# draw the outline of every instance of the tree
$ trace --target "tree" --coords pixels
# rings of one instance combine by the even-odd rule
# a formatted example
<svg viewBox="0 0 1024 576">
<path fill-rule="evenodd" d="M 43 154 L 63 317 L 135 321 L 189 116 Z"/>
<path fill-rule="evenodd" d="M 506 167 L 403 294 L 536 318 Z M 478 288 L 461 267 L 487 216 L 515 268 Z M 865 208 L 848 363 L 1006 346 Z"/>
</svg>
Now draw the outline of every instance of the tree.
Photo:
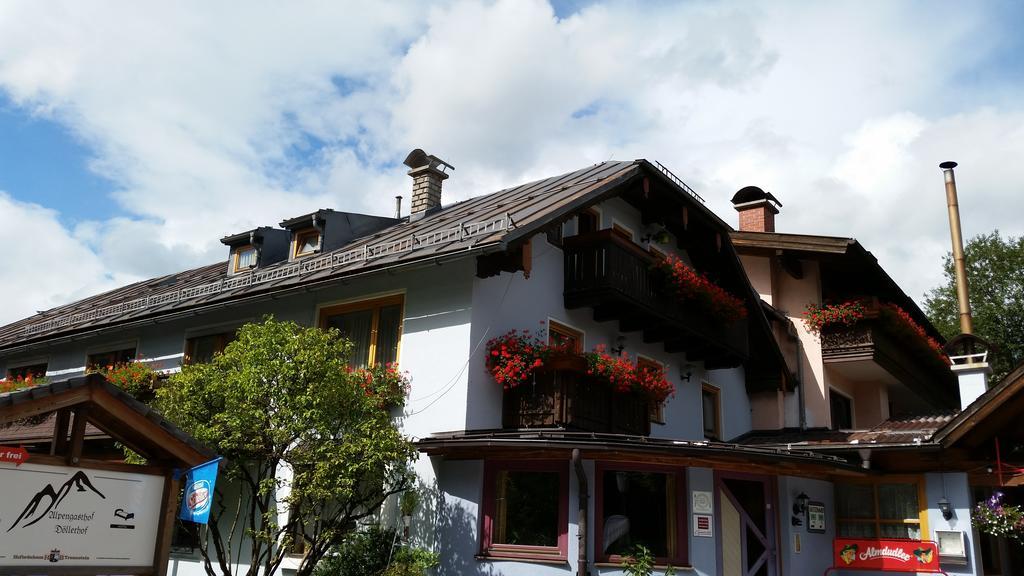
<svg viewBox="0 0 1024 576">
<path fill-rule="evenodd" d="M 157 391 L 157 406 L 167 418 L 227 459 L 218 483 L 210 523 L 200 531 L 200 548 L 207 575 L 233 576 L 241 572 L 240 556 L 249 560 L 246 576 L 272 575 L 299 538 L 304 544 L 304 556 L 296 575 L 310 575 L 316 563 L 353 528 L 358 520 L 374 513 L 388 496 L 404 490 L 410 483 L 409 463 L 417 456 L 414 446 L 400 433 L 389 411 L 403 403 L 409 381 L 392 366 L 379 366 L 366 370 L 352 370 L 346 363 L 350 346 L 335 329 L 327 331 L 269 319 L 242 327 L 232 343 L 209 363 L 186 366 Z"/>
<path fill-rule="evenodd" d="M 997 229 L 990 234 L 980 235 L 970 239 L 965 247 L 965 254 L 974 332 L 992 344 L 990 359 L 993 369 L 993 381 L 999 380 L 1024 358 L 1024 237 L 1002 239 Z M 948 338 L 959 334 L 959 311 L 955 288 L 955 274 L 951 255 L 947 255 L 944 263 L 945 283 L 929 291 L 925 300 L 925 309 L 933 324 Z"/>
</svg>

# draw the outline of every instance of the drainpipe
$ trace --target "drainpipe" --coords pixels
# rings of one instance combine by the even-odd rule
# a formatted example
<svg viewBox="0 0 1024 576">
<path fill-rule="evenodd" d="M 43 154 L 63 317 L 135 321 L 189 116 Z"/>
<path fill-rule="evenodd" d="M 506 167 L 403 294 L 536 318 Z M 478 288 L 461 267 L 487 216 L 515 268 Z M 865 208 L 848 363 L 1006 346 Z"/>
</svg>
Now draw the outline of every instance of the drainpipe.
<svg viewBox="0 0 1024 576">
<path fill-rule="evenodd" d="M 796 344 L 797 356 L 797 381 L 798 399 L 799 427 L 801 431 L 807 431 L 807 426 L 804 383 L 802 375 L 803 371 L 802 367 L 803 361 L 802 357 L 803 349 L 799 336 L 797 336 Z"/>
<path fill-rule="evenodd" d="M 587 576 L 588 572 L 587 544 L 588 516 L 588 484 L 579 449 L 575 447 L 572 451 L 572 458 L 578 482 L 578 503 L 579 507 L 578 516 L 578 576 Z"/>
</svg>

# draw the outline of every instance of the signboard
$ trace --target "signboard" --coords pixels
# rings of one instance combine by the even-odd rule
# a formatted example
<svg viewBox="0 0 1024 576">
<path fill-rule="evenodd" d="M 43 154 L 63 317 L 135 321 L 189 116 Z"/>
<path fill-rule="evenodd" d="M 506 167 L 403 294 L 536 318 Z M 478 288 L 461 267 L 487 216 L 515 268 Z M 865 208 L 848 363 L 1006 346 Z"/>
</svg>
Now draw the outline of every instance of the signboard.
<svg viewBox="0 0 1024 576">
<path fill-rule="evenodd" d="M 809 502 L 807 506 L 807 528 L 808 532 L 817 533 L 825 533 L 825 507 L 823 503 L 819 502 Z"/>
<path fill-rule="evenodd" d="M 857 569 L 880 570 L 899 572 L 933 572 L 940 571 L 938 551 L 934 542 L 902 539 L 853 539 L 839 538 L 834 541 L 834 567 L 842 569 Z"/>
<path fill-rule="evenodd" d="M 39 464 L 0 462 L 0 573 L 4 566 L 37 566 L 56 569 L 62 566 L 153 566 L 164 481 L 162 476 Z"/>
<path fill-rule="evenodd" d="M 18 447 L 0 446 L 0 462 L 10 462 L 19 465 L 27 461 L 29 456 L 28 452 L 22 447 Z"/>
<path fill-rule="evenodd" d="M 713 537 L 713 518 L 711 515 L 699 514 L 693 514 L 693 535 L 697 537 Z"/>
<path fill-rule="evenodd" d="M 713 493 L 709 491 L 692 491 L 692 512 L 696 514 L 713 514 Z"/>
</svg>

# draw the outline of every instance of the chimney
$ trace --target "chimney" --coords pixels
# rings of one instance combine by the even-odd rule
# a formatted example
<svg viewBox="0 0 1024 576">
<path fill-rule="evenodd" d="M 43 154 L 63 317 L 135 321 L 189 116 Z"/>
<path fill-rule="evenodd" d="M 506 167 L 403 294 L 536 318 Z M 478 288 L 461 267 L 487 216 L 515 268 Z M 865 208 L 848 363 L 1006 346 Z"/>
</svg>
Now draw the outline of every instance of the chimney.
<svg viewBox="0 0 1024 576">
<path fill-rule="evenodd" d="M 413 178 L 413 189 L 411 201 L 411 214 L 415 215 L 441 208 L 441 193 L 443 181 L 450 176 L 445 171 L 448 167 L 454 171 L 454 167 L 435 156 L 426 154 L 422 149 L 415 149 L 404 159 L 404 164 L 410 168 L 408 175 Z"/>
<path fill-rule="evenodd" d="M 770 193 L 764 191 L 760 188 L 755 186 L 747 186 L 736 192 L 731 201 L 739 214 L 739 231 L 744 232 L 775 232 L 775 215 L 779 213 L 780 202 Z"/>
<path fill-rule="evenodd" d="M 973 330 L 969 297 L 969 291 L 961 231 L 957 192 L 953 169 L 957 166 L 956 162 L 948 161 L 940 164 L 943 173 L 950 226 L 961 334 L 951 339 L 945 346 L 951 362 L 951 369 L 957 377 L 961 408 L 965 409 L 988 389 L 988 377 L 992 371 L 988 358 L 989 344 L 981 338 L 973 334 Z"/>
</svg>

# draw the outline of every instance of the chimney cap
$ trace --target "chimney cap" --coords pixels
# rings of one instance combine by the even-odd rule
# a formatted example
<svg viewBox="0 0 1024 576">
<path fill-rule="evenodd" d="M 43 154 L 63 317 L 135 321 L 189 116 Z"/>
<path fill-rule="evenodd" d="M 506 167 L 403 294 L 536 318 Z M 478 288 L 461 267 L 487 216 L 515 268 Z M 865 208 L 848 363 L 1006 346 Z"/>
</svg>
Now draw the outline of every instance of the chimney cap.
<svg viewBox="0 0 1024 576">
<path fill-rule="evenodd" d="M 781 202 L 772 194 L 756 186 L 746 186 L 735 193 L 731 200 L 734 205 L 738 205 L 765 200 L 769 201 L 780 207 L 782 206 Z"/>
<path fill-rule="evenodd" d="M 954 161 L 945 161 L 940 164 L 939 167 L 944 170 L 952 169 L 958 166 L 958 163 Z"/>
<path fill-rule="evenodd" d="M 419 148 L 411 151 L 402 163 L 412 169 L 427 167 L 437 168 L 441 166 L 454 170 L 455 167 L 433 155 L 429 155 Z M 441 172 L 445 171 L 442 167 Z"/>
</svg>

